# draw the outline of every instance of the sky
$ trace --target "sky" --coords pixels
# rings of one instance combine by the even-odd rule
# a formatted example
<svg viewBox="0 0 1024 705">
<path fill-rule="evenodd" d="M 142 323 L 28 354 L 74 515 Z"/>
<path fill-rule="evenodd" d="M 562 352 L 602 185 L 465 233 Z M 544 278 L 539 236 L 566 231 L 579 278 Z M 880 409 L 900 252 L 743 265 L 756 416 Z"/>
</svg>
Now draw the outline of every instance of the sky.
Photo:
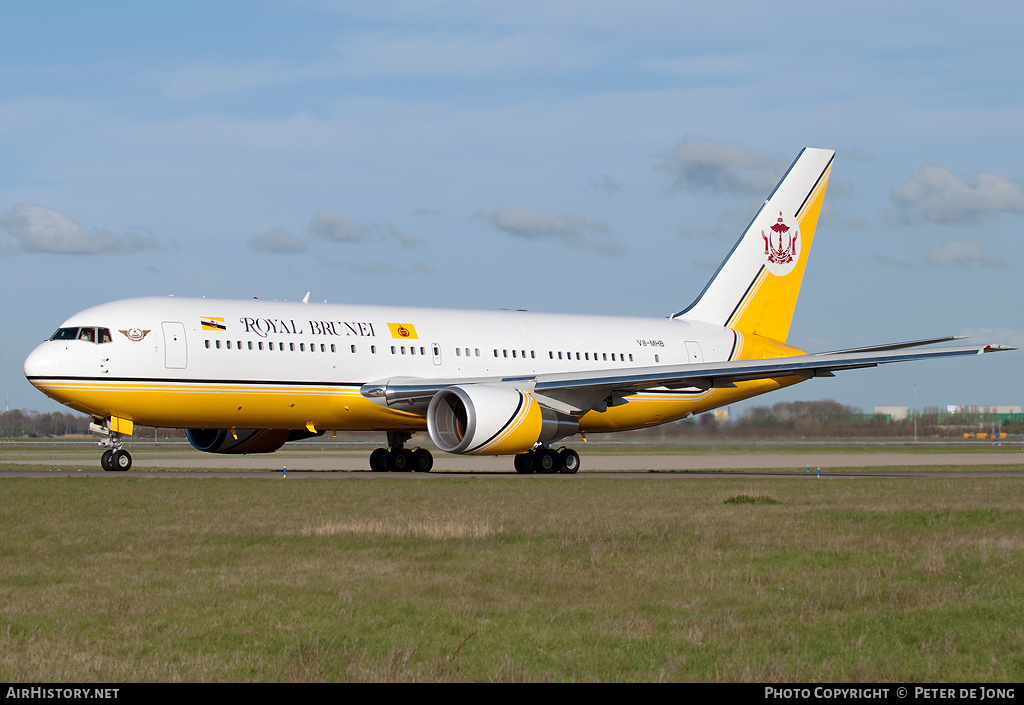
<svg viewBox="0 0 1024 705">
<path fill-rule="evenodd" d="M 1024 5 L 1016 3 L 853 2 L 354 2 L 265 0 L 158 3 L 37 1 L 6 6 L 0 34 L 0 289 L 3 294 L 0 381 L 10 409 L 61 410 L 23 379 L 23 359 L 71 314 L 97 303 L 143 295 L 195 296 L 320 301 L 664 317 L 691 303 L 801 147 L 838 150 L 789 342 L 810 352 L 947 335 L 971 335 L 977 343 L 1024 344 L 1020 288 L 1024 255 L 1024 70 Z M 853 406 L 1024 405 L 1024 351 L 846 372 L 758 398 L 753 404 L 828 398 Z"/>
</svg>

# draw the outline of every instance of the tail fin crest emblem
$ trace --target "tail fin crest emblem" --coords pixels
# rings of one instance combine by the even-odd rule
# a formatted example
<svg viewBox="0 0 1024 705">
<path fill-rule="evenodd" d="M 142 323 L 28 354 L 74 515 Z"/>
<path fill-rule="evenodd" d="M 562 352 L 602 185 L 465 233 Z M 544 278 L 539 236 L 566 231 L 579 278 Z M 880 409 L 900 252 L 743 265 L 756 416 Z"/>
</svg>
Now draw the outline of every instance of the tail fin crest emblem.
<svg viewBox="0 0 1024 705">
<path fill-rule="evenodd" d="M 769 264 L 777 267 L 769 267 L 770 272 L 778 276 L 783 276 L 792 269 L 792 265 L 798 257 L 797 247 L 799 236 L 799 230 L 794 226 L 785 225 L 783 214 L 780 210 L 777 222 L 770 227 L 770 235 L 762 228 L 761 233 L 764 243 L 764 253 Z M 784 246 L 783 242 L 783 236 L 788 238 Z"/>
<path fill-rule="evenodd" d="M 672 316 L 717 324 L 779 342 L 786 341 L 813 240 L 835 152 L 827 149 L 804 148 L 755 216 L 697 299 L 688 307 Z"/>
</svg>

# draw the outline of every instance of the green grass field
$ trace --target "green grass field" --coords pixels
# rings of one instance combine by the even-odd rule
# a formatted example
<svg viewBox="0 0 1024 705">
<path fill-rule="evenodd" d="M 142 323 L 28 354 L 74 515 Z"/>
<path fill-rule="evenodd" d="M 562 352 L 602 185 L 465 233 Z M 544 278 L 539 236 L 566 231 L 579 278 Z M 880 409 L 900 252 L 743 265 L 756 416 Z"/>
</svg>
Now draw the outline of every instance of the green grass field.
<svg viewBox="0 0 1024 705">
<path fill-rule="evenodd" d="M 541 477 L 432 480 L 228 479 L 95 478 L 70 476 L 0 479 L 0 681 L 658 681 L 1018 681 L 1024 667 L 1024 482 L 1015 479 L 791 480 Z"/>
</svg>

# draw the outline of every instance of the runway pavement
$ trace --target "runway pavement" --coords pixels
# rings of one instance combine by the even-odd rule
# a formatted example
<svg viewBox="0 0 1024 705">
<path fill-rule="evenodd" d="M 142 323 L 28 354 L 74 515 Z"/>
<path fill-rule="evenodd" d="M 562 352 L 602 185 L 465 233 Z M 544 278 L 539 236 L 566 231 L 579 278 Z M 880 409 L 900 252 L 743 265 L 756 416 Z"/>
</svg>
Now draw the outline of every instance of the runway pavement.
<svg viewBox="0 0 1024 705">
<path fill-rule="evenodd" d="M 587 455 L 582 448 L 582 474 L 648 475 L 652 473 L 687 475 L 704 473 L 736 475 L 737 471 L 763 471 L 758 476 L 804 476 L 818 473 L 828 474 L 845 469 L 880 469 L 866 473 L 877 477 L 884 468 L 887 475 L 904 474 L 917 468 L 941 469 L 937 473 L 949 477 L 951 472 L 977 475 L 980 471 L 970 469 L 982 466 L 1000 466 L 993 474 L 1001 476 L 1024 474 L 1024 452 L 997 453 L 823 452 L 816 450 L 805 453 L 731 453 L 691 455 Z M 134 465 L 129 473 L 106 473 L 119 476 L 139 476 L 155 469 L 175 471 L 148 474 L 194 476 L 251 474 L 258 477 L 287 472 L 291 476 L 311 474 L 330 476 L 349 475 L 382 476 L 368 471 L 368 459 L 358 456 L 291 456 L 287 454 L 240 456 L 213 456 L 197 453 L 192 457 L 161 457 L 160 452 L 133 451 Z M 453 456 L 437 453 L 432 477 L 456 475 L 513 474 L 511 457 L 475 457 Z M 35 475 L 60 471 L 105 474 L 98 470 L 98 456 L 94 464 L 87 459 L 44 459 L 0 461 L 0 476 L 15 474 L 4 467 L 10 464 L 38 466 L 38 470 L 18 470 L 17 475 Z M 396 476 L 424 476 L 411 473 Z"/>
</svg>

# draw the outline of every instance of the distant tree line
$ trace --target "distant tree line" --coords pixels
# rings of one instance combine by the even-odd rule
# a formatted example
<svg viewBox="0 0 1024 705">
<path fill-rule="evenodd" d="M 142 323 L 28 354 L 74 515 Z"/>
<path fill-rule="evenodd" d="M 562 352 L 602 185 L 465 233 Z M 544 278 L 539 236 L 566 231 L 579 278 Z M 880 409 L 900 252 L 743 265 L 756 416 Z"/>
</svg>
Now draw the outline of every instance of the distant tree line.
<svg viewBox="0 0 1024 705">
<path fill-rule="evenodd" d="M 90 420 L 88 416 L 58 412 L 41 412 L 22 410 L 10 410 L 0 415 L 0 437 L 7 438 L 16 438 L 25 437 L 34 438 L 80 434 L 88 434 Z"/>
<path fill-rule="evenodd" d="M 655 441 L 689 437 L 788 438 L 910 438 L 914 437 L 915 419 L 913 414 L 906 419 L 894 420 L 888 415 L 862 413 L 860 409 L 829 400 L 814 401 L 780 402 L 770 406 L 749 407 L 740 418 L 723 420 L 710 413 L 657 427 L 631 432 L 629 436 Z M 965 433 L 1005 433 L 1020 438 L 1024 433 L 1024 415 L 994 415 L 970 408 L 958 413 L 951 413 L 938 407 L 926 407 L 916 415 L 917 437 L 962 438 Z"/>
<path fill-rule="evenodd" d="M 859 409 L 830 400 L 816 401 L 780 402 L 770 406 L 752 406 L 737 420 L 722 421 L 709 413 L 685 420 L 630 433 L 635 437 L 659 440 L 688 436 L 775 437 L 791 438 L 806 437 L 914 437 L 914 416 L 900 420 L 892 420 L 886 415 L 863 414 Z M 937 407 L 925 407 L 917 416 L 917 436 L 922 437 L 962 437 L 964 433 L 1003 432 L 1019 437 L 1024 435 L 1024 414 L 995 416 L 972 408 L 959 413 L 950 413 Z M 90 417 L 72 413 L 13 410 L 0 414 L 0 438 L 46 438 L 89 434 Z M 153 438 L 185 438 L 182 429 L 159 429 L 136 425 L 132 438 L 140 439 Z"/>
<path fill-rule="evenodd" d="M 86 436 L 95 435 L 90 433 L 89 426 L 92 419 L 88 416 L 74 413 L 52 412 L 41 412 L 25 410 L 10 410 L 0 414 L 0 438 L 8 439 L 15 438 L 43 438 L 81 435 Z M 133 438 L 153 438 L 155 428 L 144 426 L 135 426 Z M 158 438 L 169 438 L 184 437 L 184 431 L 176 429 L 159 429 Z"/>
</svg>

